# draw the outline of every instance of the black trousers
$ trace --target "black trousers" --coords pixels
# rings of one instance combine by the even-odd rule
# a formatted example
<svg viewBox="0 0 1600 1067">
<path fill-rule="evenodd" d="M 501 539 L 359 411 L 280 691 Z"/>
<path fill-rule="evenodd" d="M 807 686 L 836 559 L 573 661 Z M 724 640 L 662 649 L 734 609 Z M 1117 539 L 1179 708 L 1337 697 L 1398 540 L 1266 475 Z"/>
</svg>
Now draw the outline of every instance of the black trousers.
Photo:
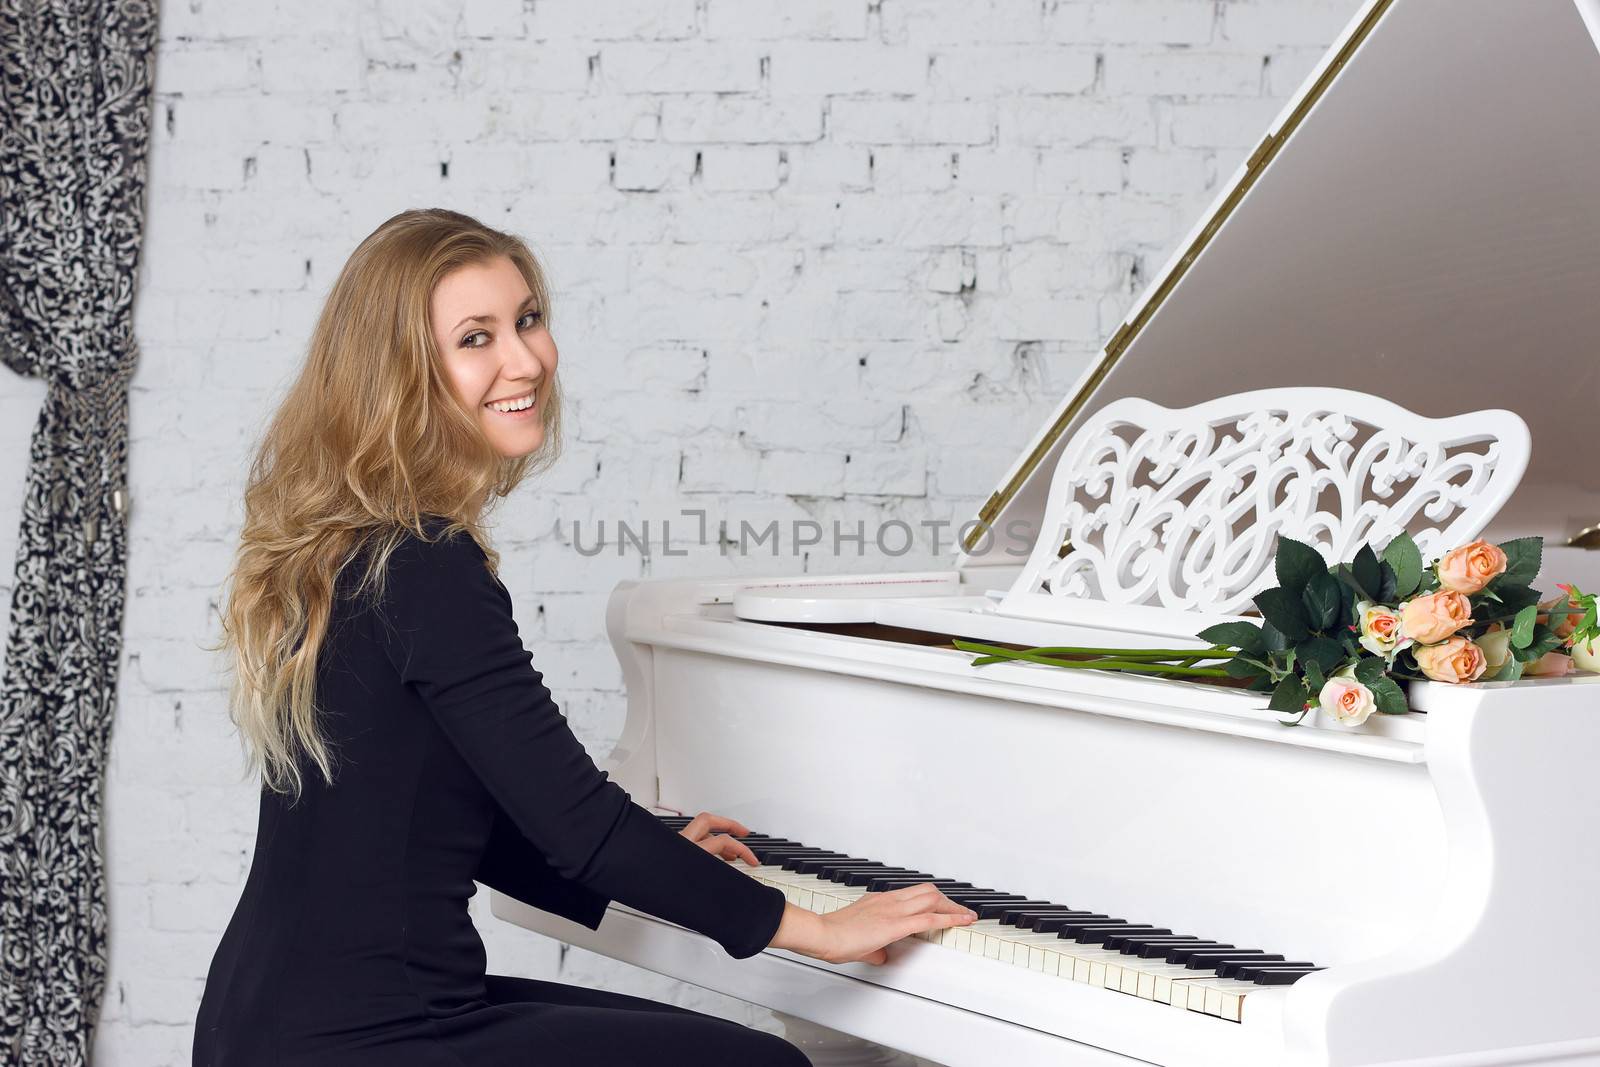
<svg viewBox="0 0 1600 1067">
<path fill-rule="evenodd" d="M 703 1067 L 714 1064 L 737 1064 L 741 1067 L 811 1067 L 808 1058 L 794 1046 L 776 1036 L 698 1012 L 623 994 L 515 977 L 487 975 L 487 1000 L 509 1017 L 492 1049 L 485 1049 L 484 1063 L 524 1063 L 529 1067 L 623 1067 Z M 526 1059 L 510 1059 L 503 1041 L 510 1033 L 521 1033 Z"/>
</svg>

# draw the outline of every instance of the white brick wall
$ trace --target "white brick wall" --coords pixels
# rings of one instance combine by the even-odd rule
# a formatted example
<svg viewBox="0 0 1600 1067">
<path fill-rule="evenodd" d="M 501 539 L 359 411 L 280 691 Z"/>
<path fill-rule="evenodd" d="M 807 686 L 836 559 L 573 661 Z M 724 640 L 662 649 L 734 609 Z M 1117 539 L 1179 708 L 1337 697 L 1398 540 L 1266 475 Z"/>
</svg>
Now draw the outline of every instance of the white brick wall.
<svg viewBox="0 0 1600 1067">
<path fill-rule="evenodd" d="M 136 319 L 143 356 L 133 392 L 133 539 L 122 690 L 108 785 L 113 970 L 96 1051 L 99 1067 L 186 1065 L 203 976 L 246 873 L 257 811 L 223 707 L 214 656 L 215 604 L 232 548 L 247 450 L 301 353 L 322 296 L 356 242 L 398 209 L 449 205 L 528 236 L 548 264 L 572 422 L 564 465 L 502 508 L 498 532 L 523 629 L 581 737 L 598 753 L 618 735 L 624 701 L 601 619 L 605 593 L 623 576 L 818 566 L 818 559 L 735 558 L 692 544 L 688 557 L 580 556 L 567 545 L 572 523 L 671 517 L 686 505 L 729 520 L 967 520 L 1178 239 L 1358 4 L 1355 0 L 764 0 L 267 0 L 257 4 L 163 4 L 147 234 Z M 494 969 L 640 991 L 758 1022 L 760 1012 L 510 930 L 490 916 L 474 901 Z M 0 377 L 0 558 L 13 558 L 26 444 L 41 386 Z M 875 560 L 848 547 L 836 569 L 923 566 L 926 554 Z M 0 566 L 0 610 L 9 605 L 11 566 Z"/>
</svg>

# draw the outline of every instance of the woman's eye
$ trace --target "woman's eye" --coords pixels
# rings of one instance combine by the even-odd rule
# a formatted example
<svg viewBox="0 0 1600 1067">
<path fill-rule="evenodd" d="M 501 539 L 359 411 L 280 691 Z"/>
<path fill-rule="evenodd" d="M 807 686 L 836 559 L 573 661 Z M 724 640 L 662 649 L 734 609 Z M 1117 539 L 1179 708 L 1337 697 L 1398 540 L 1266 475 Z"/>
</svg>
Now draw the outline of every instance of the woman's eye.
<svg viewBox="0 0 1600 1067">
<path fill-rule="evenodd" d="M 531 328 L 539 322 L 542 317 L 542 312 L 538 310 L 529 310 L 518 320 L 520 325 L 523 320 L 528 320 L 527 328 Z M 473 339 L 479 336 L 487 336 L 486 331 L 477 331 L 463 337 L 461 343 L 463 347 L 484 347 L 472 343 Z"/>
</svg>

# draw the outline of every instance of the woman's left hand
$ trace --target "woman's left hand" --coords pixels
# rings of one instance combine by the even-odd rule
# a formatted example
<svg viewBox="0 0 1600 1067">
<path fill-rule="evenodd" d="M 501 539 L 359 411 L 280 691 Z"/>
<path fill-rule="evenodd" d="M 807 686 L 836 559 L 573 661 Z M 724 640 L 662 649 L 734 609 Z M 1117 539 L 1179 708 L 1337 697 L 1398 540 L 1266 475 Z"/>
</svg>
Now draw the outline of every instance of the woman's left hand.
<svg viewBox="0 0 1600 1067">
<path fill-rule="evenodd" d="M 759 866 L 759 862 L 752 851 L 736 838 L 751 832 L 745 826 L 733 819 L 702 811 L 679 833 L 710 853 L 726 860 L 742 859 L 752 867 Z"/>
</svg>

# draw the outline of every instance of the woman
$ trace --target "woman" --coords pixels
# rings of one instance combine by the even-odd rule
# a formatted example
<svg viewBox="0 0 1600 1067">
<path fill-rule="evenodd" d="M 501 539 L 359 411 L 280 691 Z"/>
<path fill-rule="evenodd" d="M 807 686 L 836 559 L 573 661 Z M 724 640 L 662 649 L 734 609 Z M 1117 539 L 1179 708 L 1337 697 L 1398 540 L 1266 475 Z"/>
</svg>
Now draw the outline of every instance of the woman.
<svg viewBox="0 0 1600 1067">
<path fill-rule="evenodd" d="M 248 478 L 242 539 L 223 621 L 235 676 L 230 710 L 262 785 L 257 842 L 248 881 L 208 973 L 193 1044 L 196 1067 L 349 1065 L 806 1064 L 805 1057 L 781 1039 L 724 1020 L 617 994 L 485 973 L 485 952 L 466 908 L 476 880 L 594 928 L 612 898 L 707 934 L 739 959 L 770 945 L 828 960 L 883 962 L 885 944 L 914 932 L 970 922 L 974 915 L 929 887 L 875 895 L 825 917 L 795 907 L 727 862 L 755 863 L 734 821 L 704 814 L 674 834 L 598 770 L 575 739 L 522 643 L 480 523 L 487 505 L 554 460 L 559 444 L 559 394 L 546 284 L 523 242 L 449 210 L 397 214 L 360 244 L 334 284 L 311 339 L 307 362 L 269 427 Z"/>
</svg>

